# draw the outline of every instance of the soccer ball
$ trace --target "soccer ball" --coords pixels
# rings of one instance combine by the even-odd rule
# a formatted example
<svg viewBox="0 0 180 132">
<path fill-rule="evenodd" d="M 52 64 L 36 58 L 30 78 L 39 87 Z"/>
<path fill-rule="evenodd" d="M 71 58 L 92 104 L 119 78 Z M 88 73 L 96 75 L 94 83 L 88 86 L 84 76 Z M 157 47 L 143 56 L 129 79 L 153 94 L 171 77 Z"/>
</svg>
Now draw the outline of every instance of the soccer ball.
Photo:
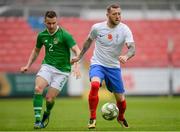
<svg viewBox="0 0 180 132">
<path fill-rule="evenodd" d="M 119 110 L 116 105 L 117 104 L 112 103 L 108 103 L 110 102 L 106 103 L 101 107 L 101 111 L 102 117 L 106 120 L 112 120 L 116 118 L 117 118 L 119 111 Z"/>
</svg>

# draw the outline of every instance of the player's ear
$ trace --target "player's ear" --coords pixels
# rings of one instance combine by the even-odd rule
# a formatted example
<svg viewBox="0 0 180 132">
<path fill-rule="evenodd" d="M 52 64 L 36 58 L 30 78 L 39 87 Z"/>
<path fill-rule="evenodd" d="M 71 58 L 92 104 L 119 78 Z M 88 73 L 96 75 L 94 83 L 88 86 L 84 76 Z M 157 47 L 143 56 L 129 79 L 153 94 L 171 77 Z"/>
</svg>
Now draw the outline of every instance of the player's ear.
<svg viewBox="0 0 180 132">
<path fill-rule="evenodd" d="M 45 18 L 43 22 L 45 24 L 46 23 Z"/>
<path fill-rule="evenodd" d="M 109 15 L 108 14 L 107 12 L 106 15 L 107 19 Z"/>
<path fill-rule="evenodd" d="M 44 17 L 44 24 L 46 20 L 46 17 Z"/>
</svg>

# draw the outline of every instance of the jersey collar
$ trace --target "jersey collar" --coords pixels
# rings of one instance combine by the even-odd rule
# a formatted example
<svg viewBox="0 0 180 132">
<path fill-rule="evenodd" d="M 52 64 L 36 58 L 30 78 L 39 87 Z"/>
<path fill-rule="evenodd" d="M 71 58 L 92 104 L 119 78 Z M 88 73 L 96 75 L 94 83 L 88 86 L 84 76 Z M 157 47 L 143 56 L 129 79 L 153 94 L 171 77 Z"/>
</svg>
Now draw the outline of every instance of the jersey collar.
<svg viewBox="0 0 180 132">
<path fill-rule="evenodd" d="M 59 27 L 58 25 L 56 29 L 54 32 L 54 33 L 51 34 L 47 28 L 47 30 L 50 36 L 51 35 L 52 36 L 53 35 L 58 31 Z"/>
</svg>

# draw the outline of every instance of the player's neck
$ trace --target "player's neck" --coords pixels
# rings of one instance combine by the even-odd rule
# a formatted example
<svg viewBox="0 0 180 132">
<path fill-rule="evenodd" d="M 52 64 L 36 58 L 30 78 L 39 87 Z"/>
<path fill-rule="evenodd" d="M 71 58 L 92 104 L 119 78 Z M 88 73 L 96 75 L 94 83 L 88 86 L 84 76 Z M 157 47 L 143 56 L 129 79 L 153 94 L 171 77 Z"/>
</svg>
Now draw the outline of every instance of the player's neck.
<svg viewBox="0 0 180 132">
<path fill-rule="evenodd" d="M 50 32 L 47 28 L 47 32 L 48 31 L 50 35 L 52 35 L 56 33 L 59 27 L 58 25 L 55 30 Z"/>
<path fill-rule="evenodd" d="M 114 29 L 117 25 L 112 23 L 109 21 L 107 21 L 107 26 L 112 29 L 113 27 Z"/>
</svg>

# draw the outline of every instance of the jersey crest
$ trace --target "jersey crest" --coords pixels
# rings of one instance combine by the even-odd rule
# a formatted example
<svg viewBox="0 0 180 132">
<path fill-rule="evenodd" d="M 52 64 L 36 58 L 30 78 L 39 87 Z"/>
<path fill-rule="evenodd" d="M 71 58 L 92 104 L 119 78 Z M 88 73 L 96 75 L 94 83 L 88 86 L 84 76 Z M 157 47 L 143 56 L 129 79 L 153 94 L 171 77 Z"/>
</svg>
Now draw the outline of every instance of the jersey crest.
<svg viewBox="0 0 180 132">
<path fill-rule="evenodd" d="M 56 38 L 54 38 L 53 42 L 54 44 L 58 44 L 58 39 Z"/>
<path fill-rule="evenodd" d="M 113 37 L 112 34 L 108 34 L 108 39 L 111 40 L 112 40 Z"/>
</svg>

